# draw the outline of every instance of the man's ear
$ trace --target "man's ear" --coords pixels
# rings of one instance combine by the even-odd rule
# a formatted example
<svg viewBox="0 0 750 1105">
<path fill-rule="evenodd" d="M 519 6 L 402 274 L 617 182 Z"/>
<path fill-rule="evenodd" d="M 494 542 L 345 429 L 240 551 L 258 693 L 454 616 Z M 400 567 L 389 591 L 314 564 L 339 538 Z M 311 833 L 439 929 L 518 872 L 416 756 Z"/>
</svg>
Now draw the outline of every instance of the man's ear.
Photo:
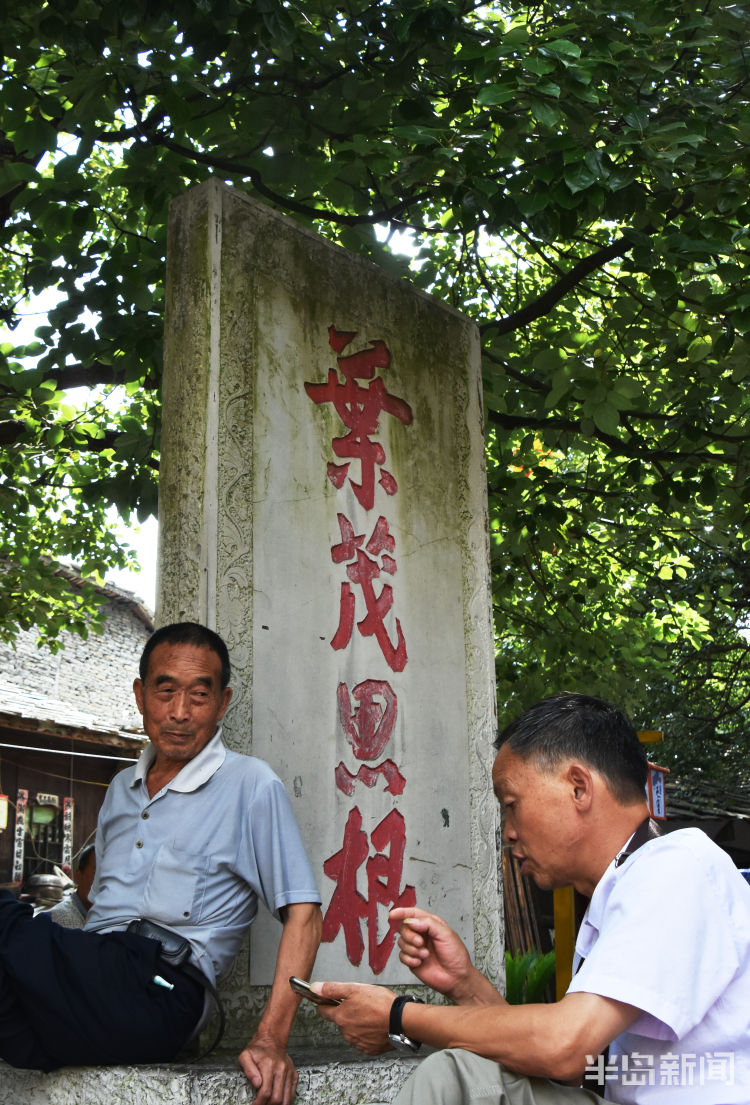
<svg viewBox="0 0 750 1105">
<path fill-rule="evenodd" d="M 593 797 L 593 777 L 590 769 L 583 764 L 574 761 L 567 768 L 567 778 L 576 807 L 582 812 L 590 807 Z"/>
<path fill-rule="evenodd" d="M 143 684 L 140 678 L 135 678 L 133 685 L 133 689 L 138 709 L 142 716 L 144 712 L 143 703 Z"/>
</svg>

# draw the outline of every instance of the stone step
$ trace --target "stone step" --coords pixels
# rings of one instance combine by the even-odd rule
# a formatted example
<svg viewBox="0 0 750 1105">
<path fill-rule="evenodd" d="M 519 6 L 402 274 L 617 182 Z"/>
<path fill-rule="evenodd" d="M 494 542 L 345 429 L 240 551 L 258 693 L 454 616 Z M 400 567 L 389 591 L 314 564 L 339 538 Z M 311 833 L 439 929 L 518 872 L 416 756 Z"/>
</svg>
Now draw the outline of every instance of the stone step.
<svg viewBox="0 0 750 1105">
<path fill-rule="evenodd" d="M 18 1070 L 0 1062 L 0 1105 L 231 1105 L 250 1105 L 254 1096 L 253 1090 L 240 1070 L 234 1057 L 219 1055 L 195 1062 L 139 1066 L 66 1068 L 46 1074 L 34 1071 Z M 419 1059 L 390 1056 L 367 1058 L 350 1049 L 317 1048 L 313 1050 L 292 1049 L 292 1056 L 299 1073 L 296 1105 L 389 1105 Z"/>
</svg>

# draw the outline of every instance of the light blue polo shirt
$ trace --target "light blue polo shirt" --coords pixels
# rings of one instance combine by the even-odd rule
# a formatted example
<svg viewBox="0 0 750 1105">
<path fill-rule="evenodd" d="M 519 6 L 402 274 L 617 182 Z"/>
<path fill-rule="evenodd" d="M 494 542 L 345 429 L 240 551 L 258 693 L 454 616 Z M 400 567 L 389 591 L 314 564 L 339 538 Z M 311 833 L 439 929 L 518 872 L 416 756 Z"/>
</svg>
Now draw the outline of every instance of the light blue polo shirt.
<svg viewBox="0 0 750 1105">
<path fill-rule="evenodd" d="M 110 785 L 100 812 L 96 841 L 97 868 L 91 896 L 93 903 L 84 928 L 92 932 L 124 929 L 132 919 L 142 917 L 160 923 L 189 940 L 197 965 L 212 982 L 227 971 L 256 912 L 259 897 L 277 917 L 283 905 L 321 901 L 287 794 L 279 778 L 264 761 L 227 750 L 219 728 L 212 741 L 151 799 L 145 779 L 157 752 L 148 744 L 136 765 L 119 773 Z"/>
</svg>

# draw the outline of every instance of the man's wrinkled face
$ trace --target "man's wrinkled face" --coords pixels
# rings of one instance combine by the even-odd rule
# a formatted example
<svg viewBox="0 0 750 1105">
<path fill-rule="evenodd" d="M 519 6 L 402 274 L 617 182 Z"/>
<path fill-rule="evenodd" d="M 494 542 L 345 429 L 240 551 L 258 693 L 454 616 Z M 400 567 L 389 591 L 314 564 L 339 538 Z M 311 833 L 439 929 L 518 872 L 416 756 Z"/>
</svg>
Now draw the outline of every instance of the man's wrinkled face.
<svg viewBox="0 0 750 1105">
<path fill-rule="evenodd" d="M 231 688 L 221 688 L 221 662 L 219 656 L 210 648 L 164 642 L 156 646 L 150 656 L 146 680 L 135 679 L 134 692 L 146 733 L 157 751 L 157 761 L 187 762 L 196 756 L 213 737 L 230 701 Z"/>
<path fill-rule="evenodd" d="M 520 863 L 522 875 L 531 876 L 541 889 L 550 889 L 570 884 L 575 866 L 576 847 L 580 825 L 574 814 L 573 789 L 567 776 L 565 763 L 557 770 L 541 771 L 532 758 L 522 759 L 503 744 L 498 754 L 492 772 L 494 790 L 503 810 L 504 839 L 512 845 L 512 852 Z"/>
</svg>

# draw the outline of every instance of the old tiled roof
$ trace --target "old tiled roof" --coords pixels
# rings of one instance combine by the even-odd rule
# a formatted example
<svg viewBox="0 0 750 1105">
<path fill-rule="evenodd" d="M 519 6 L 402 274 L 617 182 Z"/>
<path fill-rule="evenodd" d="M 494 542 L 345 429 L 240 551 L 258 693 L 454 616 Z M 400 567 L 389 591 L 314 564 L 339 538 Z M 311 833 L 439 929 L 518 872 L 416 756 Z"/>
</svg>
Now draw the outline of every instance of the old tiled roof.
<svg viewBox="0 0 750 1105">
<path fill-rule="evenodd" d="M 9 729 L 24 733 L 75 739 L 138 751 L 147 741 L 143 733 L 119 728 L 93 714 L 53 697 L 0 679 L 0 728 L 6 735 Z"/>
<path fill-rule="evenodd" d="M 79 589 L 86 583 L 92 586 L 107 598 L 129 607 L 151 633 L 154 628 L 153 613 L 145 604 L 142 599 L 132 592 L 122 589 L 107 581 L 101 584 L 88 577 L 82 575 L 78 566 L 74 564 L 68 565 L 53 561 L 48 557 L 41 557 L 45 564 L 54 566 L 54 574 L 67 580 L 73 588 Z M 9 566 L 9 561 L 0 558 L 0 571 Z"/>
<path fill-rule="evenodd" d="M 750 821 L 750 780 L 736 784 L 731 790 L 724 786 L 705 780 L 682 781 L 669 779 L 666 783 L 667 812 L 670 819 L 676 818 L 687 819 L 714 819 L 724 817 Z"/>
<path fill-rule="evenodd" d="M 140 598 L 130 591 L 124 590 L 105 580 L 103 584 L 96 583 L 92 580 L 82 576 L 76 565 L 66 565 L 57 563 L 54 574 L 66 579 L 73 587 L 80 588 L 85 583 L 91 584 L 102 594 L 106 597 L 130 607 L 133 612 L 150 632 L 154 630 L 153 614 Z"/>
</svg>

